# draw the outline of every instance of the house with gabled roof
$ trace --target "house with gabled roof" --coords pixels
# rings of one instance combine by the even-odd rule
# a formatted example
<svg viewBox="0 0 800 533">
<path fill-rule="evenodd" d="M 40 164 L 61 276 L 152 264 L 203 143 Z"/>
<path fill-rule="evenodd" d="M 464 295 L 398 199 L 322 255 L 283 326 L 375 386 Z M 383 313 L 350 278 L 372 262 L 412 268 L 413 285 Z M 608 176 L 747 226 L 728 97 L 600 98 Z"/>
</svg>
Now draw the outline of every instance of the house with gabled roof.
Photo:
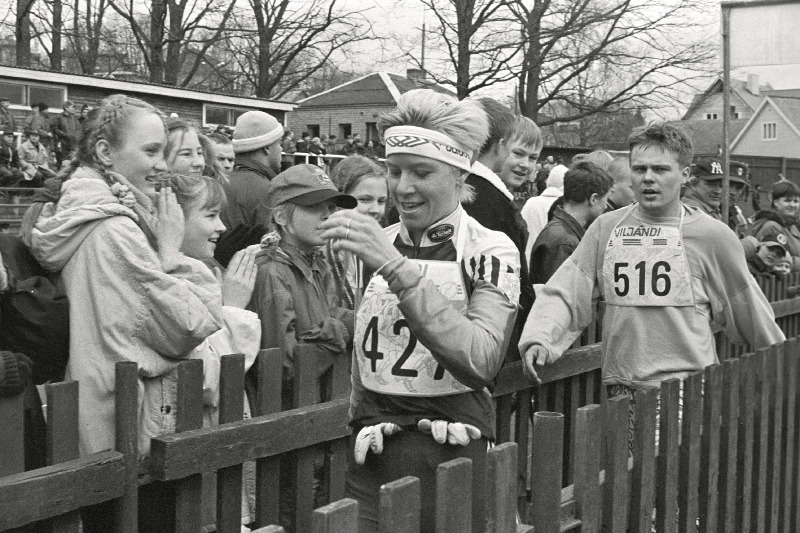
<svg viewBox="0 0 800 533">
<path fill-rule="evenodd" d="M 314 137 L 322 138 L 334 134 L 340 142 L 348 135 L 359 134 L 364 141 L 378 142 L 377 122 L 381 114 L 395 108 L 400 95 L 413 89 L 425 88 L 455 96 L 454 92 L 427 80 L 425 72 L 418 69 L 408 69 L 406 76 L 385 72 L 374 72 L 319 93 L 297 101 L 297 107 L 288 116 L 288 128 L 293 131 L 298 138 L 302 132 L 307 131 Z"/>
<path fill-rule="evenodd" d="M 731 155 L 738 155 L 785 158 L 800 158 L 800 97 L 773 96 L 766 96 L 742 129 L 731 142 Z"/>
</svg>

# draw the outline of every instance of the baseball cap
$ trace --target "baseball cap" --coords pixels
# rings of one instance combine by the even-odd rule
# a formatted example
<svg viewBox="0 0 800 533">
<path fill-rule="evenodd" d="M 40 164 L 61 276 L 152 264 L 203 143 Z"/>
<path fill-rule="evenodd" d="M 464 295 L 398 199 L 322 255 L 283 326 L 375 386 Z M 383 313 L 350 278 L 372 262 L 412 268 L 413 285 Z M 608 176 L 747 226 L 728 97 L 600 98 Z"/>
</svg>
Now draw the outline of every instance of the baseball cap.
<svg viewBox="0 0 800 533">
<path fill-rule="evenodd" d="M 334 199 L 337 206 L 348 209 L 356 208 L 358 202 L 354 197 L 340 192 L 321 168 L 310 164 L 294 165 L 278 175 L 271 181 L 271 188 L 269 204 L 273 208 L 283 203 L 288 202 L 305 206 L 312 206 L 327 200 Z"/>
<path fill-rule="evenodd" d="M 775 231 L 771 231 L 764 235 L 761 240 L 761 243 L 771 248 L 774 247 L 780 248 L 784 253 L 788 252 L 786 247 L 788 240 L 785 234 L 781 232 Z"/>
<path fill-rule="evenodd" d="M 723 166 L 721 160 L 706 158 L 697 160 L 692 169 L 692 175 L 705 180 L 719 180 L 723 179 Z M 743 163 L 734 161 L 730 161 L 730 181 L 737 182 L 747 185 L 747 166 Z"/>
</svg>

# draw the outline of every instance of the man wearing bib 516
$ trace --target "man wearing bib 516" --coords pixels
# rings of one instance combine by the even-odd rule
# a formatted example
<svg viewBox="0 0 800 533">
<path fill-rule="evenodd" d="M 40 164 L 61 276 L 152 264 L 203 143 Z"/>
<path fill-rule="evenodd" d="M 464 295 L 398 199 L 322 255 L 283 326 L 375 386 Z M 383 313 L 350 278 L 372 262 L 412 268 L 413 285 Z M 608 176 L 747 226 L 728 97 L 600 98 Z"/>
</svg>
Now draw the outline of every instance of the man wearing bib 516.
<svg viewBox="0 0 800 533">
<path fill-rule="evenodd" d="M 784 341 L 784 335 L 775 323 L 773 311 L 751 275 L 736 235 L 723 223 L 694 208 L 686 207 L 680 200 L 680 183 L 688 177 L 692 153 L 691 140 L 680 130 L 670 125 L 656 124 L 635 129 L 629 138 L 633 187 L 638 203 L 601 216 L 591 225 L 576 250 L 544 286 L 536 286 L 536 300 L 519 343 L 527 376 L 536 380 L 535 366 L 556 361 L 592 320 L 592 300 L 601 297 L 607 302 L 603 325 L 602 375 L 611 395 L 630 394 L 632 390 L 659 386 L 663 380 L 685 377 L 717 361 L 712 325 L 721 328 L 730 339 L 748 341 L 753 350 Z"/>
<path fill-rule="evenodd" d="M 368 271 L 374 271 L 357 312 L 354 347 L 353 392 L 351 398 L 352 453 L 347 480 L 348 494 L 360 501 L 359 533 L 378 531 L 378 492 L 381 485 L 409 474 L 422 479 L 422 531 L 434 532 L 435 474 L 439 463 L 465 456 L 473 461 L 473 532 L 484 531 L 485 456 L 488 442 L 494 439 L 494 407 L 486 387 L 500 370 L 518 307 L 520 254 L 506 234 L 486 229 L 465 213 L 459 201 L 473 156 L 488 136 L 488 121 L 482 108 L 470 100 L 460 101 L 429 90 L 416 90 L 403 94 L 396 110 L 382 117 L 380 127 L 385 139 L 390 189 L 402 222 L 383 230 L 375 220 L 354 210 L 337 212 L 324 223 L 324 237 L 334 240 L 334 246 L 359 256 Z"/>
</svg>

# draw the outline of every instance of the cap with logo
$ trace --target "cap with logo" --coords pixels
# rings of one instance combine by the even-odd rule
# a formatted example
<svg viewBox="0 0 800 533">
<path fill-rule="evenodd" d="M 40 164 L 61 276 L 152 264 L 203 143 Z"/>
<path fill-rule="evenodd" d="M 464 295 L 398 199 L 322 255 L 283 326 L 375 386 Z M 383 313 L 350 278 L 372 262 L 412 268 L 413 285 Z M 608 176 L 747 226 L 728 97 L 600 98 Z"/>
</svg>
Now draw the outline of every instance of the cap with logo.
<svg viewBox="0 0 800 533">
<path fill-rule="evenodd" d="M 271 208 L 287 202 L 305 206 L 312 206 L 327 200 L 333 199 L 338 207 L 349 209 L 355 208 L 358 203 L 354 197 L 340 192 L 322 169 L 314 165 L 304 164 L 293 166 L 277 175 L 270 183 L 271 188 L 269 204 Z"/>
<path fill-rule="evenodd" d="M 788 252 L 787 247 L 788 240 L 785 234 L 781 232 L 775 231 L 771 231 L 761 237 L 761 243 L 771 248 L 780 248 L 784 253 Z"/>
<path fill-rule="evenodd" d="M 719 180 L 723 179 L 723 170 L 722 161 L 715 159 L 700 159 L 692 166 L 692 175 L 705 180 Z M 730 181 L 748 185 L 747 176 L 748 171 L 747 166 L 743 163 L 734 161 L 730 161 Z"/>
</svg>

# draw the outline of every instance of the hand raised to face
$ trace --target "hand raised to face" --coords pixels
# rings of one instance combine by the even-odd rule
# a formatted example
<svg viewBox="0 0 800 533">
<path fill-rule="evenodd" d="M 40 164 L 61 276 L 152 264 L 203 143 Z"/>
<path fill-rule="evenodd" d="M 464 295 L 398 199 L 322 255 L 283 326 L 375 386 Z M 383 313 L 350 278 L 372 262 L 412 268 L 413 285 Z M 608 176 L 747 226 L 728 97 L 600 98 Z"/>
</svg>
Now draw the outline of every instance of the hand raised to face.
<svg viewBox="0 0 800 533">
<path fill-rule="evenodd" d="M 355 254 L 365 265 L 369 269 L 376 270 L 389 261 L 397 258 L 401 255 L 386 235 L 383 229 L 375 219 L 369 216 L 353 210 L 341 210 L 331 215 L 320 227 L 323 231 L 322 238 L 333 241 L 334 250 L 344 250 Z"/>
</svg>

